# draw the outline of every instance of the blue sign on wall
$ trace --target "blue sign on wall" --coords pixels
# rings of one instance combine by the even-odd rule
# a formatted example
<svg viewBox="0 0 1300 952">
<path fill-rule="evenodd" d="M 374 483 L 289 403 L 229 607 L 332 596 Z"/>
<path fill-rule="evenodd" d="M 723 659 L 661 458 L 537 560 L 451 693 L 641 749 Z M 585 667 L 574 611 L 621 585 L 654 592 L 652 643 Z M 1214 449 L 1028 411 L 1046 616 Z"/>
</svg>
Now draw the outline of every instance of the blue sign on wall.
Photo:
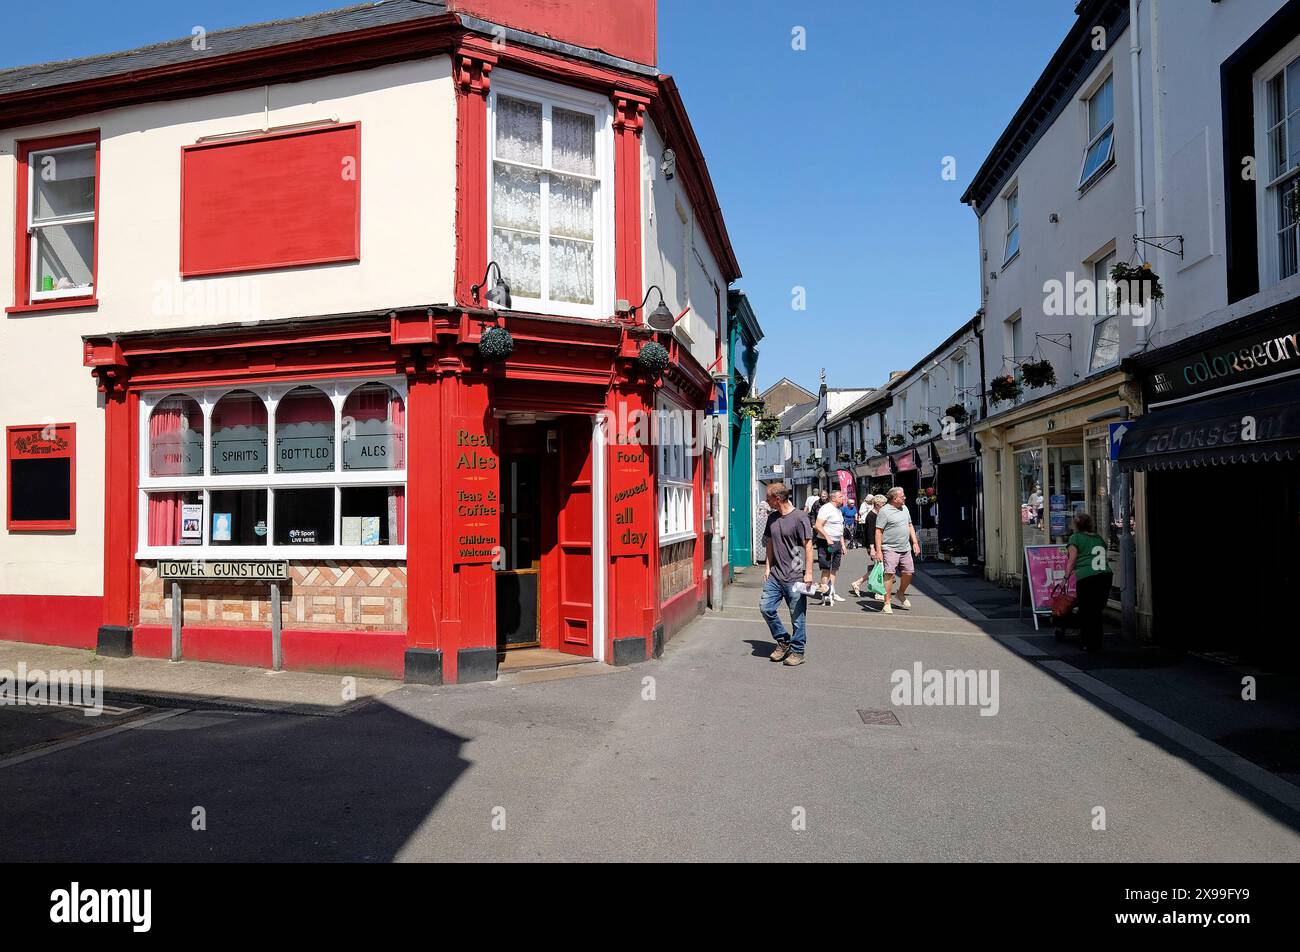
<svg viewBox="0 0 1300 952">
<path fill-rule="evenodd" d="M 709 405 L 708 415 L 713 416 L 728 416 L 728 382 L 724 380 L 720 381 L 715 381 L 715 396 Z"/>
</svg>

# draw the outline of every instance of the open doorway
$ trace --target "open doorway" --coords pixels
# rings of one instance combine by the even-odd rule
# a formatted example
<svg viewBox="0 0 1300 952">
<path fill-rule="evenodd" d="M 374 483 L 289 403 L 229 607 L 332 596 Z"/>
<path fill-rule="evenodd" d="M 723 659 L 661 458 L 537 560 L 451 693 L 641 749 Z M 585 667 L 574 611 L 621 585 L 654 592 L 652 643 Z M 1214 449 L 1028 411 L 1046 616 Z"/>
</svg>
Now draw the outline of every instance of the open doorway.
<svg viewBox="0 0 1300 952">
<path fill-rule="evenodd" d="M 500 472 L 502 566 L 496 574 L 497 647 L 499 670 L 516 670 L 564 664 L 595 657 L 594 568 L 595 520 L 593 514 L 592 471 L 592 420 L 587 416 L 572 415 L 541 418 L 535 415 L 509 414 L 501 419 Z"/>
</svg>

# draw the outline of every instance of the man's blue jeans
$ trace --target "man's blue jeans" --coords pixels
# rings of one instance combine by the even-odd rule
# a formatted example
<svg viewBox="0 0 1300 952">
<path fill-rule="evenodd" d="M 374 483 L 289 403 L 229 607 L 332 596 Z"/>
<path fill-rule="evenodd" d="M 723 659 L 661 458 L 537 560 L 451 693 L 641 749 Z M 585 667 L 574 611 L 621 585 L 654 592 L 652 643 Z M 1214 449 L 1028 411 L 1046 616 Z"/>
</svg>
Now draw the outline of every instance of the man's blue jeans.
<svg viewBox="0 0 1300 952">
<path fill-rule="evenodd" d="M 760 602 L 760 612 L 767 623 L 774 639 L 781 645 L 788 645 L 792 652 L 801 655 L 805 652 L 806 638 L 805 618 L 807 603 L 807 595 L 794 592 L 792 585 L 785 584 L 772 577 L 768 577 L 765 581 Z M 782 602 L 788 605 L 794 630 L 793 637 L 787 631 L 778 614 L 778 609 Z"/>
</svg>

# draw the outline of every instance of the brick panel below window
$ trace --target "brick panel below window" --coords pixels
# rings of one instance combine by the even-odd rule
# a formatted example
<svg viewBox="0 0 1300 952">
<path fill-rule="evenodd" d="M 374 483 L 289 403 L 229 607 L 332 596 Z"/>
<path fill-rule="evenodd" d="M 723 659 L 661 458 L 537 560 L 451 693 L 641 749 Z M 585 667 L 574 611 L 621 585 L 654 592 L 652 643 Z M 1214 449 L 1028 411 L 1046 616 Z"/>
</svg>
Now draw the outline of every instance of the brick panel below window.
<svg viewBox="0 0 1300 952">
<path fill-rule="evenodd" d="M 696 542 L 693 538 L 666 546 L 660 550 L 660 597 L 662 602 L 666 602 L 674 596 L 690 588 L 694 582 L 694 551 Z"/>
</svg>

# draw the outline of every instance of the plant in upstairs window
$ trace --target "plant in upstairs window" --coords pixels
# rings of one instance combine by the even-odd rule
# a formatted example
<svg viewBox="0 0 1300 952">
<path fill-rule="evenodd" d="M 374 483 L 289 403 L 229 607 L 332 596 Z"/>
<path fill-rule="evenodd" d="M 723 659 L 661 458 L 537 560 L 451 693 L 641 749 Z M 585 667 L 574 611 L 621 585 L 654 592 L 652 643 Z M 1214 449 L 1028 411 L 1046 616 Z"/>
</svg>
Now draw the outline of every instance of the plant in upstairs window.
<svg viewBox="0 0 1300 952">
<path fill-rule="evenodd" d="M 1020 367 L 1021 376 L 1025 385 L 1033 389 L 1056 385 L 1057 380 L 1054 368 L 1050 361 L 1044 359 L 1031 359 L 1022 363 Z"/>
<path fill-rule="evenodd" d="M 994 403 L 1013 402 L 1019 398 L 1023 392 L 1023 386 L 1014 376 L 1008 374 L 995 377 L 990 381 L 989 390 L 989 397 Z"/>
<path fill-rule="evenodd" d="M 932 431 L 931 425 L 926 422 L 917 422 L 912 424 L 910 431 L 913 438 L 922 438 L 929 435 Z"/>
</svg>

